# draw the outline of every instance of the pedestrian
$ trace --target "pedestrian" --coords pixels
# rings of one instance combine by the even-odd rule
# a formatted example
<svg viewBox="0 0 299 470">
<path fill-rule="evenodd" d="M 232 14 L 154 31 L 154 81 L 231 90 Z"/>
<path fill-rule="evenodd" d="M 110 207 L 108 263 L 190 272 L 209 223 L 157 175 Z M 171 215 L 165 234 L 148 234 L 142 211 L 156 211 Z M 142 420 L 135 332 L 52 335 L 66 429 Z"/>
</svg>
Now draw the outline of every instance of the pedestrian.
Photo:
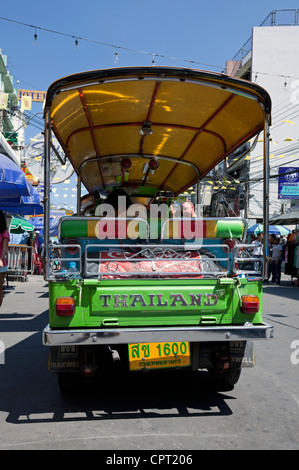
<svg viewBox="0 0 299 470">
<path fill-rule="evenodd" d="M 267 270 L 267 281 L 271 280 L 270 279 L 271 273 L 271 261 L 273 249 L 273 247 L 276 236 L 275 234 L 269 234 L 268 243 L 268 247 L 269 253 L 268 252 Z"/>
<path fill-rule="evenodd" d="M 0 210 L 0 308 L 3 301 L 3 288 L 4 280 L 8 270 L 7 262 L 8 244 L 10 237 L 7 225 L 6 217 L 4 212 Z"/>
<path fill-rule="evenodd" d="M 261 232 L 260 231 L 257 235 L 256 241 L 255 239 L 251 244 L 255 246 L 252 251 L 253 256 L 257 257 L 261 257 L 263 254 L 263 233 Z"/>
<path fill-rule="evenodd" d="M 276 237 L 274 241 L 274 243 L 272 253 L 271 267 L 272 277 L 272 283 L 273 283 L 277 282 L 278 286 L 280 284 L 281 274 L 281 268 L 283 249 L 282 245 L 281 245 L 278 237 Z"/>
<path fill-rule="evenodd" d="M 263 256 L 263 234 L 264 233 L 260 232 L 257 234 L 257 238 L 252 243 L 252 245 L 254 245 L 252 252 L 253 257 L 258 258 L 262 258 Z M 256 272 L 257 271 L 261 271 L 262 269 L 262 264 L 261 260 L 259 260 L 254 263 Z"/>
</svg>

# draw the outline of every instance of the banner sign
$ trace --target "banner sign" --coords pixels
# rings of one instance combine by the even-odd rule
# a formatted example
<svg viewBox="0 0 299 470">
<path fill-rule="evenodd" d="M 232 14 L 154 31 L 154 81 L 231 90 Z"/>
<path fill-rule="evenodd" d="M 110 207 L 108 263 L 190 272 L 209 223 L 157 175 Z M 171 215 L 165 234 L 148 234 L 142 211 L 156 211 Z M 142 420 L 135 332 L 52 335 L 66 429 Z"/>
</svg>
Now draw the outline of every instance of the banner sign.
<svg viewBox="0 0 299 470">
<path fill-rule="evenodd" d="M 8 93 L 0 92 L 0 109 L 7 109 L 8 99 Z"/>
<path fill-rule="evenodd" d="M 299 199 L 299 167 L 280 167 L 279 170 L 278 196 L 278 199 Z"/>
<path fill-rule="evenodd" d="M 31 100 L 37 102 L 44 102 L 44 101 L 46 97 L 46 92 L 44 91 L 39 91 L 19 89 L 18 92 L 18 100 L 22 100 L 23 97 L 31 97 Z"/>
</svg>

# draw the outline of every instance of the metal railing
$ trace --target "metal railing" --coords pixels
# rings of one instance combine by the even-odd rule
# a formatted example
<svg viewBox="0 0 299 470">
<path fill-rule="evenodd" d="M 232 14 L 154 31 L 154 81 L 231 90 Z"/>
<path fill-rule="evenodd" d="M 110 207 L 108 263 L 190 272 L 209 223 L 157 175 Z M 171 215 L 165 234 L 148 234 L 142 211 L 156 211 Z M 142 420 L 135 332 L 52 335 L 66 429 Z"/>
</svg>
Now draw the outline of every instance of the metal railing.
<svg viewBox="0 0 299 470">
<path fill-rule="evenodd" d="M 92 243 L 82 248 L 78 245 L 55 245 L 55 250 L 60 250 L 59 256 L 55 255 L 51 248 L 51 254 L 48 266 L 48 280 L 65 281 L 75 278 L 113 279 L 144 278 L 191 278 L 214 279 L 231 275 L 244 275 L 262 278 L 262 257 L 253 256 L 252 251 L 256 245 L 236 244 L 232 251 L 227 244 L 212 244 L 204 245 L 199 249 L 189 249 L 184 245 L 146 244 L 114 244 Z M 76 264 L 77 274 L 70 272 L 70 266 L 72 262 Z M 78 251 L 71 255 L 65 251 L 73 248 Z"/>
<path fill-rule="evenodd" d="M 262 23 L 259 25 L 260 27 L 269 26 L 294 26 L 299 25 L 299 9 L 281 9 L 279 10 L 272 10 Z M 232 59 L 234 61 L 243 60 L 246 56 L 251 50 L 252 35 L 242 46 L 235 55 Z"/>
<path fill-rule="evenodd" d="M 215 248 L 223 250 L 223 254 L 217 255 L 211 252 L 210 257 L 205 256 L 200 250 L 190 250 L 184 245 L 145 245 L 141 244 L 129 245 L 124 245 L 90 244 L 85 247 L 84 262 L 84 276 L 89 277 L 108 278 L 167 278 L 176 277 L 182 278 L 191 277 L 196 278 L 224 276 L 228 275 L 230 270 L 230 263 L 229 250 L 227 245 L 209 245 L 209 248 Z M 94 251 L 88 253 L 89 249 Z"/>
<path fill-rule="evenodd" d="M 234 255 L 233 272 L 238 275 L 253 275 L 261 278 L 263 273 L 263 256 L 256 256 L 252 254 L 253 249 L 256 249 L 257 246 L 252 244 L 236 244 L 234 248 Z"/>
</svg>

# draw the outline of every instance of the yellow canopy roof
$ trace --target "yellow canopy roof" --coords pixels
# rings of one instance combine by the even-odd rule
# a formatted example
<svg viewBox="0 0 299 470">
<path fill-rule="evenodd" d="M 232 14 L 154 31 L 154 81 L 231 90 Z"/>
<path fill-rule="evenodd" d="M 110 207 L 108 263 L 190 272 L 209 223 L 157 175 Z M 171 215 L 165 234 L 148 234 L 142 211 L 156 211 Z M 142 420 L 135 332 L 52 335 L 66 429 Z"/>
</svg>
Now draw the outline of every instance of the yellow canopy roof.
<svg viewBox="0 0 299 470">
<path fill-rule="evenodd" d="M 270 114 L 271 108 L 270 97 L 264 89 L 250 82 L 215 73 L 185 69 L 161 67 L 136 67 L 129 68 L 102 70 L 81 73 L 58 80 L 51 85 L 47 93 L 45 113 L 49 111 L 53 131 L 79 174 L 81 164 L 92 158 L 92 163 L 84 164 L 81 171 L 82 181 L 90 191 L 97 189 L 109 189 L 113 186 L 142 186 L 179 193 L 197 180 L 198 174 L 202 177 L 235 149 L 259 132 L 263 128 L 265 116 Z M 159 167 L 155 172 L 148 169 L 149 158 L 159 159 Z M 124 170 L 121 162 L 124 157 L 130 157 L 131 167 Z M 192 163 L 190 165 L 176 163 L 182 161 Z"/>
</svg>

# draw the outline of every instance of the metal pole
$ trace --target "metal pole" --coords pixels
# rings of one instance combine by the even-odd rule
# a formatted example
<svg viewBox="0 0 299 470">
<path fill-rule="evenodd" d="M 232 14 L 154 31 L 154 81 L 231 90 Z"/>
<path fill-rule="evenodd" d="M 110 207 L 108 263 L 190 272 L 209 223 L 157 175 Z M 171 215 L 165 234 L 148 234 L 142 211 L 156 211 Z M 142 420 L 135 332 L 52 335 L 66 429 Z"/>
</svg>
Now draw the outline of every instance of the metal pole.
<svg viewBox="0 0 299 470">
<path fill-rule="evenodd" d="M 47 279 L 48 277 L 49 246 L 50 217 L 50 163 L 51 141 L 50 109 L 47 109 L 45 115 L 45 128 L 44 165 L 44 257 L 43 261 L 44 269 L 44 278 Z"/>
<path fill-rule="evenodd" d="M 196 213 L 197 217 L 202 217 L 203 215 L 200 210 L 200 196 L 201 186 L 199 178 L 198 177 L 196 188 Z"/>
<path fill-rule="evenodd" d="M 264 235 L 263 240 L 263 254 L 264 252 L 263 261 L 263 278 L 266 279 L 268 278 L 268 274 L 267 270 L 268 266 L 268 246 L 269 224 L 269 134 L 269 122 L 270 116 L 266 116 L 264 124 L 264 133 L 263 158 L 264 156 L 263 165 L 264 174 L 263 197 L 263 231 Z"/>
<path fill-rule="evenodd" d="M 77 216 L 80 216 L 81 214 L 81 171 L 80 173 L 81 169 L 80 167 L 79 174 L 77 180 Z"/>
</svg>

